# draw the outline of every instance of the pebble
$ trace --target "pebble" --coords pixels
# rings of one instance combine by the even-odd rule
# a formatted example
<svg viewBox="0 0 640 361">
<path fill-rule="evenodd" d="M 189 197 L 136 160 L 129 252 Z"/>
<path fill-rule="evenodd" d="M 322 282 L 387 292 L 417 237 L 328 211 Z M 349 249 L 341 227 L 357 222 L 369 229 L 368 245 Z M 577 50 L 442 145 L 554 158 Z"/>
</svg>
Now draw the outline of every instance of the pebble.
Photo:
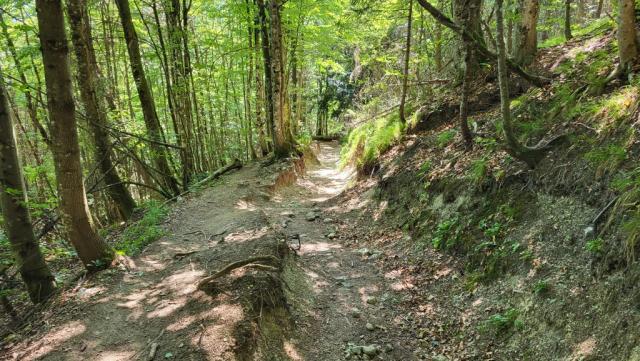
<svg viewBox="0 0 640 361">
<path fill-rule="evenodd" d="M 366 329 L 370 331 L 374 331 L 375 330 L 375 326 L 371 323 L 366 323 L 366 326 L 365 324 Z"/>
<path fill-rule="evenodd" d="M 326 218 L 322 221 L 325 223 L 332 223 L 333 221 L 334 220 L 330 218 Z"/>
<path fill-rule="evenodd" d="M 357 308 L 352 308 L 351 310 L 351 314 L 353 318 L 359 318 L 361 315 L 361 311 Z"/>
<path fill-rule="evenodd" d="M 336 238 L 336 234 L 332 232 L 328 234 L 327 233 L 327 238 L 331 239 L 335 239 Z"/>
<path fill-rule="evenodd" d="M 310 212 L 305 215 L 305 219 L 308 221 L 313 221 L 317 219 L 318 217 L 318 215 L 314 212 Z"/>
<path fill-rule="evenodd" d="M 378 303 L 378 299 L 374 296 L 371 296 L 367 298 L 366 301 L 367 304 L 374 305 Z"/>
<path fill-rule="evenodd" d="M 372 345 L 363 346 L 362 349 L 363 353 L 368 356 L 376 356 L 379 352 L 378 348 L 376 345 L 372 344 Z"/>
</svg>

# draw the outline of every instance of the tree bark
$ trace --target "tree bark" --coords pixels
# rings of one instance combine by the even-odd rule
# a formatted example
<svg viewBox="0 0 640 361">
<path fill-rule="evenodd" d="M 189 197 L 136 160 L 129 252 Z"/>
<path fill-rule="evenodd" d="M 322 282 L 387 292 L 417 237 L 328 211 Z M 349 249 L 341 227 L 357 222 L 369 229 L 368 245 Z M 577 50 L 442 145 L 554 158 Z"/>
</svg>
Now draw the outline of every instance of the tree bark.
<svg viewBox="0 0 640 361">
<path fill-rule="evenodd" d="M 4 227 L 11 246 L 11 250 L 15 259 L 15 263 L 26 286 L 31 302 L 38 303 L 44 301 L 55 291 L 54 279 L 41 253 L 35 237 L 29 213 L 26 205 L 27 201 L 26 192 L 21 171 L 8 99 L 2 76 L 0 73 L 0 206 L 4 220 Z"/>
<path fill-rule="evenodd" d="M 572 38 L 571 25 L 571 0 L 565 0 L 565 15 L 564 30 L 565 40 L 567 41 L 571 39 Z"/>
<path fill-rule="evenodd" d="M 638 55 L 637 32 L 636 28 L 635 7 L 635 0 L 619 0 L 619 6 L 618 29 L 617 34 L 619 53 L 619 67 L 625 72 L 627 72 L 630 65 L 634 62 Z"/>
<path fill-rule="evenodd" d="M 260 22 L 261 39 L 264 67 L 264 72 L 265 82 L 264 86 L 265 94 L 266 116 L 268 135 L 270 139 L 269 148 L 273 148 L 275 139 L 275 120 L 274 103 L 272 66 L 271 47 L 269 33 L 269 26 L 266 13 L 266 6 L 263 0 L 256 0 L 258 7 L 258 14 Z"/>
<path fill-rule="evenodd" d="M 131 69 L 136 85 L 149 138 L 158 142 L 162 141 L 162 130 L 158 117 L 154 100 L 145 73 L 141 58 L 138 37 L 133 24 L 128 0 L 116 0 L 120 18 L 123 28 L 129 56 Z M 168 193 L 175 195 L 180 193 L 180 189 L 178 183 L 173 174 L 168 162 L 169 156 L 164 147 L 160 146 L 155 143 L 150 143 L 151 157 L 158 172 L 162 180 L 162 185 Z"/>
<path fill-rule="evenodd" d="M 522 65 L 529 65 L 534 59 L 537 52 L 537 24 L 539 13 L 539 0 L 523 0 L 520 18 L 520 23 L 518 29 L 516 47 L 516 53 L 515 58 L 518 63 Z"/>
<path fill-rule="evenodd" d="M 36 8 L 39 27 L 40 42 L 45 72 L 46 90 L 51 130 L 52 150 L 60 200 L 60 207 L 68 238 L 73 245 L 85 267 L 91 271 L 108 267 L 114 254 L 96 232 L 88 206 L 83 178 L 72 88 L 67 41 L 65 29 L 62 5 L 60 0 L 36 0 Z"/>
<path fill-rule="evenodd" d="M 106 129 L 108 125 L 106 105 L 104 101 L 107 92 L 101 89 L 103 82 L 100 78 L 93 42 L 86 0 L 68 0 L 67 5 L 73 45 L 77 60 L 78 74 L 78 81 L 80 92 L 93 142 L 93 153 L 94 161 L 97 162 L 107 188 L 107 193 L 116 205 L 122 218 L 129 219 L 137 205 L 129 191 L 123 183 L 112 160 L 115 156 Z"/>
<path fill-rule="evenodd" d="M 409 5 L 407 25 L 406 46 L 405 44 L 404 64 L 402 84 L 402 91 L 399 109 L 399 115 L 401 123 L 406 123 L 405 106 L 408 88 L 409 68 L 411 48 L 412 25 L 413 19 L 413 0 L 409 0 Z"/>
<path fill-rule="evenodd" d="M 282 4 L 281 0 L 269 0 L 270 35 L 271 35 L 271 63 L 273 107 L 275 127 L 274 148 L 274 152 L 277 157 L 285 157 L 291 154 L 294 150 L 295 142 L 293 138 L 288 100 L 288 91 L 285 67 L 285 51 L 284 47 L 280 8 Z"/>
<path fill-rule="evenodd" d="M 510 110 L 510 99 L 508 77 L 509 75 L 506 62 L 506 53 L 504 37 L 503 0 L 496 0 L 497 45 L 498 47 L 498 74 L 501 104 L 501 111 L 503 119 L 503 127 L 507 145 L 507 150 L 513 157 L 526 163 L 530 168 L 534 168 L 539 161 L 544 157 L 547 148 L 529 148 L 521 144 L 516 137 L 513 127 Z"/>
</svg>

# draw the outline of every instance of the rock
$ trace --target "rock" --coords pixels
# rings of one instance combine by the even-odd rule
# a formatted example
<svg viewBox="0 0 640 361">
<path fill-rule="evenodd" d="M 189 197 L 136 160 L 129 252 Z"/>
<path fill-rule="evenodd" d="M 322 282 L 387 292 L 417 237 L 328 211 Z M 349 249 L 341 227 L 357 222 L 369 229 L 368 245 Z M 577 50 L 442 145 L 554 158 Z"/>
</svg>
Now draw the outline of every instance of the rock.
<svg viewBox="0 0 640 361">
<path fill-rule="evenodd" d="M 389 353 L 393 351 L 394 349 L 393 345 L 391 344 L 385 344 L 383 350 L 385 353 Z"/>
<path fill-rule="evenodd" d="M 449 361 L 449 359 L 445 356 L 441 354 L 437 355 L 433 357 L 433 361 Z"/>
<path fill-rule="evenodd" d="M 366 355 L 371 357 L 372 356 L 376 356 L 379 352 L 378 346 L 374 344 L 370 345 L 364 346 L 362 348 L 362 352 Z"/>
<path fill-rule="evenodd" d="M 325 218 L 323 221 L 323 223 L 332 223 L 333 221 L 333 219 L 329 218 Z"/>
<path fill-rule="evenodd" d="M 308 221 L 313 221 L 317 219 L 318 217 L 318 215 L 314 212 L 309 212 L 305 215 L 305 219 Z"/>
<path fill-rule="evenodd" d="M 296 215 L 292 212 L 286 211 L 281 213 L 282 216 L 290 218 L 294 218 L 295 216 Z"/>
<path fill-rule="evenodd" d="M 367 304 L 374 305 L 378 303 L 378 299 L 374 296 L 371 296 L 367 298 L 366 301 Z"/>
<path fill-rule="evenodd" d="M 590 225 L 583 230 L 584 236 L 585 241 L 589 241 L 594 239 L 595 237 L 595 228 L 591 225 Z"/>
<path fill-rule="evenodd" d="M 368 322 L 365 326 L 367 330 L 372 331 L 374 331 L 376 328 L 373 324 Z"/>
<path fill-rule="evenodd" d="M 330 232 L 332 233 L 327 234 L 327 238 L 331 239 L 335 239 L 336 238 L 336 234 L 334 232 Z"/>
<path fill-rule="evenodd" d="M 351 310 L 351 314 L 353 318 L 359 318 L 361 315 L 361 311 L 357 308 L 352 308 Z"/>
</svg>

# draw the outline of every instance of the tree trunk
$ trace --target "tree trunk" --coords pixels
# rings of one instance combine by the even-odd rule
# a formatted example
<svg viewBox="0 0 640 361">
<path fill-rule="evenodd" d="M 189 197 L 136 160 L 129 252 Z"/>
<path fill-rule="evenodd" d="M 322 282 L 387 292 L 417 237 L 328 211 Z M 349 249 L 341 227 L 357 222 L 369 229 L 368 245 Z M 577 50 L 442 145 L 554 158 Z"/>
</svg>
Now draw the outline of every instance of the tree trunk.
<svg viewBox="0 0 640 361">
<path fill-rule="evenodd" d="M 61 0 L 36 0 L 36 9 L 38 18 L 40 42 L 43 59 L 48 107 L 51 126 L 50 130 L 54 162 L 60 200 L 60 207 L 68 238 L 75 248 L 79 257 L 87 269 L 96 270 L 109 266 L 114 254 L 99 236 L 94 228 L 86 197 L 81 163 L 71 79 L 67 42 Z"/>
<path fill-rule="evenodd" d="M 437 21 L 460 35 L 466 40 L 470 41 L 473 45 L 477 54 L 487 59 L 495 61 L 498 56 L 487 48 L 482 40 L 477 38 L 475 34 L 469 32 L 463 27 L 454 22 L 436 8 L 427 0 L 417 0 L 419 4 L 433 16 Z M 549 80 L 529 73 L 522 68 L 516 61 L 510 59 L 506 59 L 506 64 L 509 70 L 513 72 L 533 85 L 540 87 L 548 84 Z"/>
<path fill-rule="evenodd" d="M 571 0 L 565 0 L 565 13 L 564 32 L 565 38 L 568 42 L 572 37 L 571 26 Z"/>
<path fill-rule="evenodd" d="M 31 302 L 38 303 L 44 301 L 55 291 L 54 279 L 47 266 L 35 238 L 29 213 L 26 205 L 27 199 L 21 171 L 8 99 L 2 76 L 0 73 L 0 206 L 4 219 L 4 227 L 15 259 L 15 263 L 26 286 Z"/>
<path fill-rule="evenodd" d="M 619 6 L 618 29 L 617 34 L 619 53 L 619 66 L 622 72 L 626 73 L 638 55 L 637 32 L 636 27 L 635 8 L 635 4 L 634 0 L 619 0 Z"/>
<path fill-rule="evenodd" d="M 598 19 L 602 16 L 602 12 L 604 7 L 604 0 L 598 0 L 598 3 L 597 8 L 595 14 L 595 18 Z"/>
<path fill-rule="evenodd" d="M 101 89 L 103 82 L 100 78 L 91 32 L 86 0 L 68 0 L 67 5 L 73 44 L 77 60 L 78 74 L 78 83 L 80 87 L 80 92 L 93 142 L 93 156 L 102 174 L 106 188 L 107 193 L 117 206 L 121 217 L 126 220 L 132 215 L 136 205 L 129 191 L 123 183 L 113 163 L 114 153 L 110 143 L 106 128 L 108 126 L 107 113 L 104 101 L 106 92 Z"/>
<path fill-rule="evenodd" d="M 131 69 L 136 85 L 142 108 L 143 115 L 149 138 L 158 142 L 162 142 L 162 131 L 155 106 L 155 103 L 145 73 L 141 58 L 138 37 L 133 24 L 128 0 L 115 0 L 117 5 L 127 45 L 127 49 L 129 56 Z M 176 195 L 180 193 L 180 189 L 168 163 L 169 155 L 164 147 L 156 143 L 150 143 L 151 156 L 157 171 L 162 179 L 162 185 L 169 194 Z"/>
<path fill-rule="evenodd" d="M 12 58 L 21 82 L 25 85 L 24 95 L 25 95 L 29 116 L 34 127 L 40 134 L 44 142 L 48 145 L 50 145 L 50 140 L 45 128 L 39 120 L 37 112 L 38 109 L 31 93 L 31 89 L 26 86 L 28 82 L 13 41 L 9 34 L 8 29 L 3 17 L 2 11 L 0 11 L 0 26 L 6 41 L 8 50 Z"/>
<path fill-rule="evenodd" d="M 524 65 L 529 65 L 534 60 L 537 50 L 537 23 L 539 12 L 539 0 L 523 0 L 517 37 L 515 58 L 517 63 Z"/>
<path fill-rule="evenodd" d="M 263 0 L 256 0 L 258 7 L 258 13 L 260 21 L 261 41 L 263 57 L 265 82 L 264 86 L 265 92 L 265 97 L 267 129 L 270 140 L 270 148 L 273 148 L 275 140 L 275 116 L 274 105 L 273 82 L 272 66 L 271 47 L 269 33 L 269 26 L 266 14 L 266 6 Z"/>
<path fill-rule="evenodd" d="M 285 66 L 285 53 L 280 12 L 280 8 L 282 4 L 281 0 L 269 0 L 269 5 L 271 45 L 271 63 L 273 105 L 275 128 L 274 150 L 276 157 L 285 157 L 289 155 L 293 152 L 295 143 L 292 132 L 290 115 L 288 101 L 288 93 Z"/>
<path fill-rule="evenodd" d="M 506 53 L 504 37 L 503 0 L 496 0 L 497 45 L 498 47 L 498 74 L 501 104 L 501 111 L 503 119 L 503 124 L 504 134 L 506 139 L 508 152 L 515 158 L 525 162 L 529 167 L 533 168 L 544 154 L 542 149 L 530 149 L 522 145 L 516 138 L 513 128 L 510 110 L 510 99 L 508 77 L 509 73 L 507 68 L 506 59 Z"/>
<path fill-rule="evenodd" d="M 192 113 L 190 98 L 191 89 L 185 61 L 187 52 L 185 37 L 185 30 L 182 26 L 181 20 L 188 15 L 185 13 L 181 13 L 182 8 L 179 0 L 171 0 L 167 2 L 166 17 L 168 30 L 169 60 L 168 68 L 170 69 L 171 79 L 171 88 L 173 95 L 175 118 L 178 126 L 176 136 L 181 147 L 180 155 L 182 166 L 182 179 L 184 188 L 188 185 L 194 171 L 193 148 L 192 142 L 193 138 Z"/>
<path fill-rule="evenodd" d="M 409 68 L 411 48 L 412 23 L 413 21 L 413 0 L 409 0 L 409 5 L 407 25 L 407 32 L 405 49 L 404 60 L 404 64 L 402 86 L 402 92 L 399 109 L 399 115 L 401 123 L 406 123 L 405 106 L 408 88 Z"/>
</svg>

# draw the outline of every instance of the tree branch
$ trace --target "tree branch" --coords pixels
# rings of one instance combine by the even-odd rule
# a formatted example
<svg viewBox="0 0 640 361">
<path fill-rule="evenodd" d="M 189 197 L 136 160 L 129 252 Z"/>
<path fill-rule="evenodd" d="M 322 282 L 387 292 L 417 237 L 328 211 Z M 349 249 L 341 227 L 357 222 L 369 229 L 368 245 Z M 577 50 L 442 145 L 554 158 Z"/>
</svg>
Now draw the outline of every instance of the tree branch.
<svg viewBox="0 0 640 361">
<path fill-rule="evenodd" d="M 443 25 L 460 35 L 464 40 L 469 41 L 482 56 L 489 59 L 495 63 L 497 60 L 497 54 L 489 50 L 478 38 L 477 34 L 471 32 L 457 24 L 428 2 L 428 0 L 417 0 L 419 4 L 439 22 Z M 538 87 L 542 87 L 547 84 L 550 80 L 546 78 L 526 72 L 524 69 L 511 59 L 506 59 L 506 64 L 509 70 L 524 79 L 531 84 Z"/>
</svg>

